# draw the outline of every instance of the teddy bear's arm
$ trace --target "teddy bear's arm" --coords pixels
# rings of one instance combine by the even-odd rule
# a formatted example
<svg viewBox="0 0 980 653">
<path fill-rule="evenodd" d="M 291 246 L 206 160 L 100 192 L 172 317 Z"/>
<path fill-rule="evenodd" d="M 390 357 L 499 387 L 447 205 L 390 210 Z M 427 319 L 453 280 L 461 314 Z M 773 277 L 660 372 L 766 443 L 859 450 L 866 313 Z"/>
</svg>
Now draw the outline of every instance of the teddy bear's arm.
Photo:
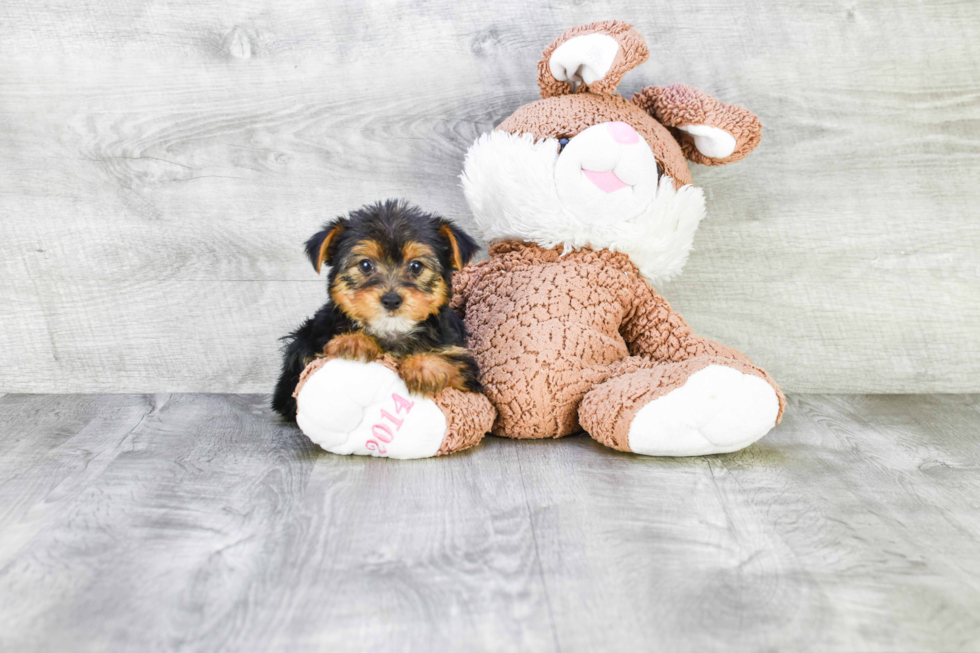
<svg viewBox="0 0 980 653">
<path fill-rule="evenodd" d="M 712 356 L 743 361 L 749 360 L 744 354 L 730 347 L 695 334 L 680 315 L 672 310 L 668 302 L 657 293 L 641 278 L 637 277 L 634 284 L 633 303 L 625 317 L 620 331 L 627 343 L 631 355 L 645 357 L 658 361 L 680 362 L 696 356 Z"/>
<path fill-rule="evenodd" d="M 475 263 L 468 264 L 461 269 L 454 272 L 452 276 L 452 297 L 450 301 L 450 306 L 461 318 L 465 318 L 467 297 L 477 279 L 481 276 L 489 259 Z"/>
</svg>

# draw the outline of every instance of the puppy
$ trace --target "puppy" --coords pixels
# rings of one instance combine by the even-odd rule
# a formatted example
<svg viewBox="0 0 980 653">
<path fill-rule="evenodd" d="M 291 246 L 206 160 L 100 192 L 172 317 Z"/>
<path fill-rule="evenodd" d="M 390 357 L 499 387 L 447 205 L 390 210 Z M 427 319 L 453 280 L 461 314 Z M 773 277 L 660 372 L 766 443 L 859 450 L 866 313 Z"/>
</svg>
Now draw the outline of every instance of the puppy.
<svg viewBox="0 0 980 653">
<path fill-rule="evenodd" d="M 452 272 L 468 263 L 478 247 L 471 237 L 450 222 L 402 202 L 390 200 L 363 207 L 328 223 L 306 243 L 306 252 L 318 274 L 324 264 L 329 265 L 329 301 L 295 331 L 283 338 L 285 343 L 282 371 L 273 395 L 272 408 L 289 420 L 295 420 L 296 402 L 292 395 L 305 365 L 323 355 L 368 362 L 388 353 L 400 360 L 400 373 L 410 392 L 432 397 L 447 386 L 464 391 L 480 391 L 477 364 L 465 348 L 463 320 L 450 308 Z"/>
</svg>

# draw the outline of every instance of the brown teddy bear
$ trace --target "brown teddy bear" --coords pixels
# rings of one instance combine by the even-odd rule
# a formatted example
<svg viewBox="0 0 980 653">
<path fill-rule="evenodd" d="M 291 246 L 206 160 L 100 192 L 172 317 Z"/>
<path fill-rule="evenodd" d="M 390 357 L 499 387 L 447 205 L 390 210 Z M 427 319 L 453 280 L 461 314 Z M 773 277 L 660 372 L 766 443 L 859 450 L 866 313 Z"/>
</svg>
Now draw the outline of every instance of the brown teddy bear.
<svg viewBox="0 0 980 653">
<path fill-rule="evenodd" d="M 542 99 L 519 108 L 493 131 L 478 138 L 467 154 L 461 181 L 477 227 L 490 244 L 490 258 L 465 268 L 455 275 L 453 307 L 465 318 L 471 349 L 480 366 L 486 397 L 449 390 L 433 399 L 411 397 L 412 409 L 399 412 L 400 431 L 384 428 L 386 443 L 373 438 L 375 422 L 397 397 L 408 397 L 393 360 L 371 363 L 320 359 L 307 368 L 297 390 L 297 421 L 306 434 L 331 452 L 413 458 L 449 453 L 477 444 L 486 432 L 513 438 L 556 438 L 584 430 L 599 442 L 616 449 L 650 455 L 698 455 L 738 450 L 761 438 L 780 420 L 786 400 L 770 377 L 738 351 L 696 335 L 649 284 L 669 279 L 683 268 L 704 209 L 703 191 L 693 185 L 685 159 L 712 166 L 737 161 L 751 152 L 762 137 L 757 116 L 685 85 L 645 88 L 628 101 L 614 92 L 623 75 L 647 59 L 648 47 L 632 25 L 619 21 L 604 21 L 570 29 L 545 50 L 537 70 Z"/>
</svg>

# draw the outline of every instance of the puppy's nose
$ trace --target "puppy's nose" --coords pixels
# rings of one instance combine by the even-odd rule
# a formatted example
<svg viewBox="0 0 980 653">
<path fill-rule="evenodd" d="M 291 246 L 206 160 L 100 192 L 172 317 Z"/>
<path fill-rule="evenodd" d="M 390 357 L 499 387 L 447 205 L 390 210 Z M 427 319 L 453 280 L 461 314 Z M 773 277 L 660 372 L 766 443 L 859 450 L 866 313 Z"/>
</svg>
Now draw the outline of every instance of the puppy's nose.
<svg viewBox="0 0 980 653">
<path fill-rule="evenodd" d="M 382 296 L 380 301 L 383 307 L 388 310 L 394 310 L 401 306 L 403 302 L 402 297 L 397 293 L 393 291 L 389 291 Z"/>
</svg>

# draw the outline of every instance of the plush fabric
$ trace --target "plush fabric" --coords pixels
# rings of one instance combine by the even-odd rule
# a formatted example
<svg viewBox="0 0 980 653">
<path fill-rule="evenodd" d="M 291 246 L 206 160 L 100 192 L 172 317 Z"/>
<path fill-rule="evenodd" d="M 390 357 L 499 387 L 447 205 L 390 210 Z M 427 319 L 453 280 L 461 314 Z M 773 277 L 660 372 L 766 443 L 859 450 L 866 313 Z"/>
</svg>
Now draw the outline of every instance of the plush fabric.
<svg viewBox="0 0 980 653">
<path fill-rule="evenodd" d="M 453 306 L 462 313 L 487 396 L 499 412 L 491 433 L 512 438 L 557 438 L 584 429 L 596 440 L 617 449 L 655 455 L 695 455 L 736 450 L 763 436 L 780 420 L 786 400 L 773 380 L 738 351 L 696 335 L 650 285 L 673 277 L 682 269 L 704 211 L 703 195 L 695 188 L 685 159 L 715 165 L 742 159 L 759 143 L 762 128 L 754 114 L 686 86 L 648 87 L 628 101 L 614 93 L 621 76 L 649 56 L 643 38 L 626 22 L 608 21 L 570 29 L 545 49 L 537 70 L 542 99 L 519 108 L 489 135 L 480 137 L 467 154 L 461 182 L 477 226 L 491 243 L 490 258 L 457 273 Z M 605 34 L 621 45 L 602 80 L 585 73 L 605 68 L 612 48 L 598 47 L 594 34 Z M 651 152 L 656 166 L 630 162 L 641 160 Z M 631 134 L 641 136 L 647 148 L 637 148 Z M 654 166 L 661 177 L 650 192 Z M 584 82 L 573 90 L 574 70 Z"/>
<path fill-rule="evenodd" d="M 649 51 L 643 37 L 627 22 L 615 20 L 596 22 L 573 28 L 567 31 L 546 48 L 538 65 L 538 82 L 542 98 L 565 95 L 572 91 L 572 86 L 568 81 L 556 79 L 551 73 L 551 56 L 557 49 L 576 37 L 594 34 L 605 34 L 618 42 L 620 47 L 615 53 L 613 61 L 609 66 L 605 76 L 585 86 L 591 93 L 602 94 L 610 94 L 614 92 L 624 74 L 647 60 Z"/>
<path fill-rule="evenodd" d="M 591 33 L 564 43 L 553 52 L 549 60 L 549 69 L 554 80 L 571 81 L 588 85 L 605 78 L 620 54 L 620 43 L 608 35 L 598 33 Z"/>
<path fill-rule="evenodd" d="M 398 375 L 399 362 L 387 354 L 378 361 L 367 363 L 324 357 L 311 362 L 302 373 L 294 394 L 297 400 L 297 423 L 306 435 L 325 450 L 342 455 L 365 455 L 405 459 L 423 458 L 454 453 L 478 444 L 491 427 L 496 413 L 484 395 L 447 388 L 431 399 L 411 395 Z"/>
<path fill-rule="evenodd" d="M 664 174 L 672 178 L 676 188 L 693 183 L 682 149 L 670 131 L 639 106 L 619 96 L 602 96 L 589 93 L 577 93 L 551 97 L 522 106 L 497 126 L 497 130 L 515 134 L 530 134 L 535 141 L 576 136 L 593 125 L 608 122 L 624 122 L 632 126 L 644 138 L 656 157 Z"/>
<path fill-rule="evenodd" d="M 735 139 L 736 145 L 733 152 L 723 158 L 714 158 L 698 150 L 693 137 L 679 130 L 674 132 L 679 138 L 685 156 L 692 161 L 704 165 L 721 165 L 740 160 L 749 154 L 761 141 L 761 124 L 757 116 L 743 108 L 723 103 L 700 90 L 682 84 L 660 87 L 648 87 L 633 96 L 632 101 L 668 127 L 677 128 L 684 126 L 701 125 L 709 126 L 726 131 Z"/>
<path fill-rule="evenodd" d="M 692 248 L 695 231 L 706 213 L 703 191 L 689 183 L 679 188 L 669 176 L 656 177 L 656 160 L 644 166 L 650 173 L 642 181 L 646 202 L 624 192 L 606 193 L 598 189 L 585 173 L 559 166 L 558 141 L 551 139 L 535 142 L 531 135 L 495 131 L 480 137 L 465 158 L 462 185 L 477 227 L 487 241 L 518 240 L 533 242 L 548 248 L 563 244 L 569 250 L 582 247 L 606 248 L 628 254 L 647 280 L 655 284 L 665 282 L 680 273 Z M 579 138 L 589 135 L 582 133 L 566 149 L 574 149 Z M 591 128 L 602 130 L 604 125 Z"/>
<path fill-rule="evenodd" d="M 737 146 L 737 141 L 730 133 L 718 128 L 705 125 L 685 125 L 676 128 L 691 136 L 698 152 L 707 157 L 717 159 L 727 158 L 733 154 Z"/>
<path fill-rule="evenodd" d="M 657 373 L 646 380 L 648 401 L 679 387 L 691 374 L 714 362 L 769 380 L 768 376 L 738 351 L 694 334 L 681 317 L 643 279 L 626 254 L 582 248 L 563 255 L 560 248 L 545 249 L 535 244 L 510 241 L 492 245 L 489 259 L 468 267 L 455 275 L 453 307 L 463 316 L 469 336 L 468 344 L 481 369 L 481 381 L 498 414 L 491 433 L 514 438 L 557 438 L 582 430 L 580 407 L 587 393 L 596 392 L 585 417 L 602 414 L 606 419 L 595 421 L 592 435 L 607 445 L 625 449 L 629 422 L 611 418 L 627 414 L 636 388 L 614 392 L 599 389 L 605 382 L 641 369 L 655 369 Z M 781 392 L 773 386 L 779 399 L 780 415 L 784 402 Z"/>
<path fill-rule="evenodd" d="M 492 427 L 496 414 L 495 410 L 483 394 L 465 393 L 448 387 L 432 400 L 445 415 L 447 426 L 442 443 L 436 455 L 444 455 L 454 453 L 474 446 L 479 443 Z"/>
<path fill-rule="evenodd" d="M 639 408 L 632 417 L 621 419 L 630 423 L 626 441 L 630 451 L 647 455 L 696 455 L 736 451 L 756 441 L 770 431 L 778 423 L 780 409 L 778 392 L 774 394 L 772 384 L 749 370 L 740 370 L 734 365 L 711 363 L 689 375 L 683 384 L 669 391 L 656 394 L 648 388 L 650 396 L 632 403 Z M 647 376 L 656 374 L 656 369 L 638 371 L 630 375 L 638 386 L 645 383 Z M 583 404 L 583 420 L 587 422 L 587 396 Z"/>
</svg>

